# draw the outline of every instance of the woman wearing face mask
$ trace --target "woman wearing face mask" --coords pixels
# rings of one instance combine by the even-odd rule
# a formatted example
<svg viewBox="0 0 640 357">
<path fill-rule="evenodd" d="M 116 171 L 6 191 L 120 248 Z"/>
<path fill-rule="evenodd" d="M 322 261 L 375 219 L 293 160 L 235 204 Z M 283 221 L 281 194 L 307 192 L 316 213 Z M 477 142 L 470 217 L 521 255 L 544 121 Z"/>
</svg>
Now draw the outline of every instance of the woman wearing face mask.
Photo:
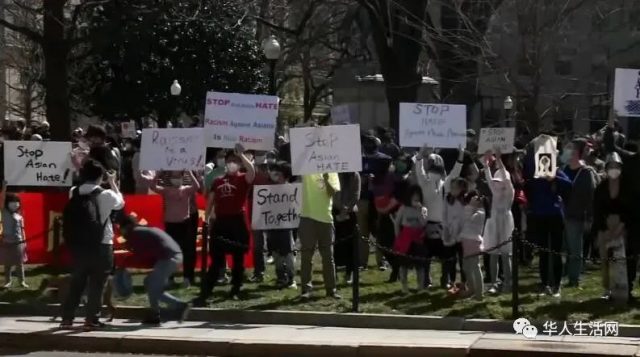
<svg viewBox="0 0 640 357">
<path fill-rule="evenodd" d="M 602 298 L 611 299 L 611 292 L 609 276 L 608 248 L 612 245 L 614 239 L 606 239 L 611 227 L 611 217 L 616 216 L 620 224 L 627 228 L 630 226 L 631 213 L 633 208 L 632 196 L 626 186 L 621 185 L 623 173 L 623 167 L 621 157 L 616 153 L 612 153 L 607 157 L 606 164 L 606 177 L 597 187 L 594 194 L 593 211 L 594 209 L 594 227 L 598 234 L 598 244 L 602 260 L 603 276 L 603 286 L 605 290 Z M 627 266 L 628 298 L 632 299 L 631 293 L 635 276 L 637 259 L 630 258 L 637 252 L 633 239 L 623 231 L 624 238 L 623 241 L 625 253 L 627 258 L 626 262 Z M 616 239 L 619 237 L 610 237 Z"/>
<path fill-rule="evenodd" d="M 27 258 L 26 253 L 26 243 L 24 231 L 24 222 L 20 209 L 21 203 L 19 198 L 16 194 L 6 192 L 7 185 L 5 181 L 0 194 L 0 203 L 3 207 L 2 214 L 3 234 L 0 241 L 0 264 L 4 265 L 5 279 L 4 288 L 11 288 L 12 284 L 12 268 L 15 267 L 20 284 L 23 288 L 28 288 L 25 279 L 24 264 Z"/>
<path fill-rule="evenodd" d="M 487 220 L 484 232 L 484 245 L 490 256 L 490 271 L 492 287 L 487 291 L 491 294 L 497 293 L 499 288 L 498 281 L 498 276 L 499 258 L 501 261 L 504 274 L 501 291 L 504 292 L 511 292 L 511 269 L 512 259 L 511 254 L 512 250 L 511 243 L 505 244 L 511 237 L 515 227 L 513 215 L 511 211 L 515 194 L 510 175 L 503 164 L 500 151 L 495 150 L 496 158 L 497 170 L 493 176 L 490 170 L 492 155 L 485 155 L 485 176 L 491 190 L 493 198 L 491 204 L 491 214 L 489 219 Z M 497 250 L 493 248 L 500 246 Z"/>
<path fill-rule="evenodd" d="M 185 172 L 175 171 L 168 174 L 168 182 L 161 186 L 157 180 L 152 184 L 151 190 L 163 196 L 164 200 L 164 210 L 165 230 L 180 246 L 184 255 L 183 268 L 184 286 L 188 287 L 194 283 L 195 255 L 195 237 L 191 232 L 192 227 L 190 218 L 193 210 L 191 202 L 193 194 L 200 190 L 200 184 L 193 172 L 189 171 L 189 179 L 186 184 L 184 181 Z"/>
</svg>

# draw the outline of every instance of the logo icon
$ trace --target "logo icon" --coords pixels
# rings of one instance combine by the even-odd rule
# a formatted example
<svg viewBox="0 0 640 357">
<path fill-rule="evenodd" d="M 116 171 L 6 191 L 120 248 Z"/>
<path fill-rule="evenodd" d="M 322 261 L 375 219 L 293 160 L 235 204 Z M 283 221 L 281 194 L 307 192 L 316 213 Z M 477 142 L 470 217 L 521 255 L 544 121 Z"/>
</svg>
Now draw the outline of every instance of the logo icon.
<svg viewBox="0 0 640 357">
<path fill-rule="evenodd" d="M 535 339 L 538 333 L 538 329 L 530 323 L 529 319 L 523 318 L 519 318 L 513 322 L 513 327 L 516 334 L 522 334 L 525 338 L 530 339 Z"/>
</svg>

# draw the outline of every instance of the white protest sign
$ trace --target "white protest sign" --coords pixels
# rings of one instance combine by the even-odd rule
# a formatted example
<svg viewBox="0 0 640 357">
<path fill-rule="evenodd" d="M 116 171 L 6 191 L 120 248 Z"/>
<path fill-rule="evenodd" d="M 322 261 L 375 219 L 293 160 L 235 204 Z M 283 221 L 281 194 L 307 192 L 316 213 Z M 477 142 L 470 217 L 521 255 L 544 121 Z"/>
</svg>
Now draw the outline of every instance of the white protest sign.
<svg viewBox="0 0 640 357">
<path fill-rule="evenodd" d="M 300 183 L 295 184 L 269 185 L 258 185 L 254 186 L 252 218 L 252 228 L 258 230 L 289 229 L 293 229 L 298 228 L 302 206 L 302 187 Z"/>
<path fill-rule="evenodd" d="M 6 141 L 4 144 L 4 165 L 5 179 L 10 186 L 49 186 L 68 187 L 72 185 L 72 166 L 70 156 L 72 149 L 72 144 L 67 142 L 26 141 Z"/>
<path fill-rule="evenodd" d="M 406 103 L 400 103 L 400 123 L 399 127 L 400 145 L 403 147 L 422 147 L 425 145 L 435 148 L 454 148 L 465 147 L 466 143 L 466 105 Z"/>
<path fill-rule="evenodd" d="M 478 154 L 484 154 L 488 151 L 492 151 L 497 148 L 504 154 L 512 153 L 515 139 L 515 128 L 481 128 L 478 146 Z"/>
<path fill-rule="evenodd" d="M 226 148 L 232 148 L 239 143 L 249 150 L 268 151 L 274 149 L 274 142 L 279 103 L 279 98 L 275 96 L 214 92 L 208 92 L 206 100 L 205 121 L 206 143 L 207 147 Z"/>
<path fill-rule="evenodd" d="M 336 125 L 343 124 L 351 124 L 355 122 L 355 121 L 352 105 L 348 104 L 344 104 L 340 105 L 336 105 L 331 108 L 331 115 L 332 123 Z"/>
<path fill-rule="evenodd" d="M 625 69 L 617 68 L 615 72 L 614 103 L 614 111 L 618 116 L 629 117 L 640 117 L 640 69 Z"/>
<path fill-rule="evenodd" d="M 192 170 L 204 170 L 205 156 L 204 136 L 202 128 L 153 129 L 143 129 L 141 143 L 140 170 L 167 170 L 171 171 Z"/>
<path fill-rule="evenodd" d="M 540 178 L 555 177 L 557 168 L 557 138 L 546 135 L 540 135 L 532 141 L 534 146 L 534 151 L 535 169 L 534 178 Z"/>
<path fill-rule="evenodd" d="M 137 134 L 136 131 L 136 125 L 135 121 L 131 121 L 127 122 L 122 122 L 121 125 L 121 134 L 123 138 L 136 138 Z"/>
<path fill-rule="evenodd" d="M 343 125 L 296 128 L 290 129 L 290 144 L 292 164 L 293 175 L 302 175 L 322 173 L 360 172 L 362 167 L 362 160 L 360 134 L 360 125 Z"/>
</svg>

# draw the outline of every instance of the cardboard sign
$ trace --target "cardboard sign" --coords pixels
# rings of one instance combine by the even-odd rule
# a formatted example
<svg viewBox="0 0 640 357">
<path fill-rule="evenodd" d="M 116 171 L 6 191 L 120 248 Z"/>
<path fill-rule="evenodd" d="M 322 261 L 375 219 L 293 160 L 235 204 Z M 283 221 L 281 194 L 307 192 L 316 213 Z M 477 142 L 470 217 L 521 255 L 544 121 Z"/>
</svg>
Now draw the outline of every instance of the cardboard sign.
<svg viewBox="0 0 640 357">
<path fill-rule="evenodd" d="M 512 153 L 515 139 L 515 128 L 481 128 L 478 146 L 478 154 L 484 154 L 488 151 L 493 151 L 497 148 L 504 154 Z"/>
<path fill-rule="evenodd" d="M 346 125 L 294 128 L 290 129 L 290 142 L 292 165 L 293 175 L 303 175 L 321 173 L 359 172 L 362 168 L 362 160 L 360 134 L 360 125 Z"/>
<path fill-rule="evenodd" d="M 136 138 L 137 134 L 136 129 L 136 125 L 135 121 L 131 121 L 127 122 L 122 122 L 121 125 L 121 134 L 123 138 L 132 138 L 132 139 Z"/>
<path fill-rule="evenodd" d="M 140 170 L 167 170 L 171 171 L 192 170 L 203 170 L 205 162 L 205 151 L 203 130 L 200 128 L 177 128 L 175 129 L 144 129 L 142 133 L 140 165 Z"/>
<path fill-rule="evenodd" d="M 207 147 L 226 148 L 232 148 L 239 143 L 249 150 L 268 151 L 274 149 L 274 143 L 279 103 L 279 98 L 275 96 L 258 95 L 231 93 L 209 92 L 206 99 L 205 118 L 206 143 Z"/>
<path fill-rule="evenodd" d="M 347 124 L 352 124 L 356 122 L 355 118 L 353 105 L 347 104 L 340 105 L 336 105 L 331 108 L 331 115 L 332 123 L 336 125 Z"/>
<path fill-rule="evenodd" d="M 614 111 L 618 116 L 629 117 L 640 117 L 640 69 L 625 69 L 617 68 L 615 72 L 614 105 Z"/>
<path fill-rule="evenodd" d="M 557 147 L 556 149 L 557 138 L 546 135 L 541 135 L 533 140 L 534 150 L 535 169 L 534 178 L 540 178 L 555 177 L 557 168 Z"/>
<path fill-rule="evenodd" d="M 466 105 L 405 103 L 400 103 L 400 145 L 403 147 L 422 147 L 426 145 L 433 148 L 454 148 L 465 147 L 466 143 Z"/>
<path fill-rule="evenodd" d="M 46 186 L 69 187 L 72 183 L 72 165 L 70 155 L 72 148 L 72 144 L 68 142 L 26 141 L 6 141 L 4 144 L 4 166 L 5 178 L 9 185 L 14 186 Z"/>
<path fill-rule="evenodd" d="M 289 229 L 293 229 L 298 228 L 302 206 L 302 185 L 298 183 L 296 184 L 268 185 L 254 185 L 252 219 L 252 228 L 258 230 Z"/>
</svg>

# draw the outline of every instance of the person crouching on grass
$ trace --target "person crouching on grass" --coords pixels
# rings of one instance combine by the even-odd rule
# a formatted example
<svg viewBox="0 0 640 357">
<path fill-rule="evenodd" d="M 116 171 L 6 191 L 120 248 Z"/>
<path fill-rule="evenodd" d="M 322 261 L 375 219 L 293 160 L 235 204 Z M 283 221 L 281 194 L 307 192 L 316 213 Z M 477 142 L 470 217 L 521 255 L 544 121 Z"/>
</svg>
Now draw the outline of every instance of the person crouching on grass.
<svg viewBox="0 0 640 357">
<path fill-rule="evenodd" d="M 211 227 L 210 244 L 210 253 L 213 264 L 209 269 L 202 285 L 199 297 L 194 300 L 194 305 L 198 307 L 206 306 L 206 301 L 211 295 L 221 271 L 225 268 L 226 255 L 230 254 L 233 258 L 232 277 L 232 288 L 229 295 L 233 299 L 238 299 L 244 276 L 244 256 L 249 246 L 249 231 L 245 216 L 245 212 L 248 194 L 255 178 L 255 170 L 253 165 L 244 153 L 244 148 L 241 144 L 237 144 L 234 151 L 230 151 L 225 155 L 226 174 L 215 179 L 209 194 L 205 215 Z M 243 166 L 246 171 L 244 174 L 240 171 Z"/>
<path fill-rule="evenodd" d="M 128 249 L 134 254 L 128 258 L 154 268 L 145 279 L 144 283 L 148 296 L 151 312 L 147 318 L 143 320 L 144 324 L 160 325 L 161 321 L 159 302 L 164 302 L 176 313 L 179 323 L 185 320 L 189 311 L 189 305 L 165 291 L 169 278 L 183 261 L 183 256 L 180 246 L 166 233 L 158 228 L 142 226 L 138 224 L 135 218 L 131 216 L 124 216 L 120 221 L 120 228 Z"/>
<path fill-rule="evenodd" d="M 23 288 L 28 288 L 25 279 L 24 263 L 27 259 L 26 252 L 26 243 L 24 231 L 24 220 L 21 213 L 21 202 L 19 198 L 16 194 L 6 192 L 7 188 L 6 182 L 4 182 L 0 194 L 0 207 L 2 207 L 2 223 L 3 233 L 0 237 L 0 264 L 4 265 L 5 281 L 4 288 L 11 288 L 12 284 L 12 268 L 15 267 L 20 284 Z"/>
</svg>

